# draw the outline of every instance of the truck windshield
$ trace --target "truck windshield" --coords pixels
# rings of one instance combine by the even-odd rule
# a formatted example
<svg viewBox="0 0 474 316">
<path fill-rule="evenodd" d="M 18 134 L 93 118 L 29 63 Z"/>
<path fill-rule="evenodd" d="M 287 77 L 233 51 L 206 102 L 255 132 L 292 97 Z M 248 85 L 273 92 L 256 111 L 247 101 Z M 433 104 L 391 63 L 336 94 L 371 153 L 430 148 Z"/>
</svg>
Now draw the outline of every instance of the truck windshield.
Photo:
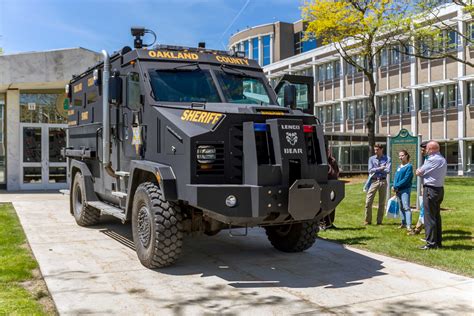
<svg viewBox="0 0 474 316">
<path fill-rule="evenodd" d="M 178 102 L 221 102 L 216 87 L 209 71 L 197 68 L 193 70 L 180 69 L 162 70 L 154 70 L 150 71 L 150 81 L 156 101 Z"/>
<path fill-rule="evenodd" d="M 222 88 L 224 95 L 228 102 L 232 103 L 247 104 L 255 104 L 266 105 L 270 104 L 270 99 L 262 79 L 255 77 L 248 76 L 243 73 L 232 73 L 229 71 L 216 71 L 216 75 L 220 85 Z"/>
</svg>

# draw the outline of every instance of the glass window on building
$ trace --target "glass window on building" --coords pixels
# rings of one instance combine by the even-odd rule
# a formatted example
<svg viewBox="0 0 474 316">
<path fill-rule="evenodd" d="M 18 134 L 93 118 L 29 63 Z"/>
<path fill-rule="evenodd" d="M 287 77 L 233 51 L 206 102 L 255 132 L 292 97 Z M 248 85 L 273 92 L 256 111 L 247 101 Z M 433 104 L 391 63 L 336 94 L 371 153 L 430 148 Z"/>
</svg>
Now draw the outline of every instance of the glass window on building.
<svg viewBox="0 0 474 316">
<path fill-rule="evenodd" d="M 400 102 L 399 95 L 397 94 L 395 94 L 390 96 L 390 114 L 394 115 L 395 114 L 399 114 Z"/>
<path fill-rule="evenodd" d="M 440 109 L 444 107 L 444 91 L 443 87 L 435 87 L 437 88 L 433 88 L 433 100 L 432 105 L 433 103 L 433 109 Z"/>
<path fill-rule="evenodd" d="M 350 101 L 352 102 L 346 102 L 346 107 L 347 119 L 352 120 L 356 119 L 355 118 L 355 105 L 354 101 Z"/>
<path fill-rule="evenodd" d="M 400 52 L 401 56 L 400 55 L 402 63 L 403 62 L 411 60 L 410 59 L 410 46 L 408 45 L 402 45 L 401 48 Z"/>
<path fill-rule="evenodd" d="M 390 50 L 390 64 L 396 64 L 400 63 L 400 53 L 399 46 L 392 46 Z"/>
<path fill-rule="evenodd" d="M 5 127 L 5 96 L 4 94 L 0 94 L 0 184 L 5 184 L 6 177 L 5 173 L 6 169 L 6 154 L 5 133 L 4 135 Z"/>
<path fill-rule="evenodd" d="M 334 105 L 334 122 L 339 123 L 341 122 L 342 118 L 341 107 L 340 103 Z"/>
<path fill-rule="evenodd" d="M 334 77 L 333 68 L 333 64 L 331 63 L 327 63 L 326 66 L 326 79 L 329 80 L 333 79 Z"/>
<path fill-rule="evenodd" d="M 296 32 L 294 36 L 294 46 L 295 54 L 300 54 L 302 51 L 302 32 Z"/>
<path fill-rule="evenodd" d="M 469 35 L 468 35 L 470 40 L 472 41 L 470 42 L 474 41 L 474 22 L 471 22 L 469 25 Z"/>
<path fill-rule="evenodd" d="M 334 78 L 339 78 L 340 76 L 340 63 L 339 61 L 335 61 L 334 64 Z"/>
<path fill-rule="evenodd" d="M 315 38 L 311 38 L 307 40 L 303 40 L 301 46 L 302 44 L 301 52 L 306 52 L 316 48 L 317 46 L 317 42 Z"/>
<path fill-rule="evenodd" d="M 263 36 L 262 40 L 263 48 L 263 66 L 270 64 L 271 59 L 270 42 L 270 35 L 265 35 L 267 36 Z"/>
<path fill-rule="evenodd" d="M 425 89 L 420 91 L 420 100 L 421 110 L 428 110 L 430 107 L 430 89 Z"/>
<path fill-rule="evenodd" d="M 331 105 L 329 105 L 325 107 L 326 114 L 325 119 L 326 117 L 326 122 L 333 122 L 333 106 Z"/>
<path fill-rule="evenodd" d="M 317 108 L 316 106 L 316 117 L 319 119 L 321 123 L 324 123 L 324 117 L 323 112 L 324 114 L 323 108 L 322 106 L 318 106 Z"/>
<path fill-rule="evenodd" d="M 354 74 L 355 72 L 355 68 L 352 64 L 346 63 L 346 70 L 347 68 L 346 73 L 349 75 Z"/>
<path fill-rule="evenodd" d="M 358 119 L 362 119 L 364 116 L 364 114 L 365 100 L 359 100 L 357 101 L 356 102 L 356 111 L 355 118 Z"/>
<path fill-rule="evenodd" d="M 449 51 L 456 50 L 457 48 L 457 31 L 455 30 L 451 30 L 446 32 L 447 39 L 446 44 L 447 45 L 446 49 Z"/>
<path fill-rule="evenodd" d="M 474 82 L 469 82 L 468 85 L 468 104 L 473 105 L 474 105 Z"/>
<path fill-rule="evenodd" d="M 455 84 L 451 85 L 448 85 L 447 88 L 447 97 L 448 95 L 447 102 L 447 106 L 450 107 L 456 107 L 457 103 L 457 85 Z"/>
<path fill-rule="evenodd" d="M 387 66 L 388 64 L 388 50 L 389 49 L 385 48 L 380 51 L 380 66 Z"/>
<path fill-rule="evenodd" d="M 326 77 L 326 66 L 325 64 L 323 65 L 319 65 L 318 68 L 318 80 L 321 81 L 325 81 Z"/>
<path fill-rule="evenodd" d="M 67 109 L 65 109 L 64 102 L 65 98 L 64 93 L 60 92 L 56 93 L 20 93 L 20 122 L 27 123 L 34 123 L 67 124 Z"/>
<path fill-rule="evenodd" d="M 249 55 L 249 41 L 244 41 L 243 44 L 243 50 L 245 54 L 245 55 L 248 59 Z"/>
<path fill-rule="evenodd" d="M 379 109 L 380 115 L 387 115 L 388 113 L 388 97 L 386 96 L 381 96 L 383 97 L 379 97 Z"/>
<path fill-rule="evenodd" d="M 410 112 L 411 104 L 411 92 L 405 92 L 403 93 L 402 94 L 402 113 L 408 113 Z"/>
<path fill-rule="evenodd" d="M 252 51 L 253 57 L 251 58 L 257 61 L 259 60 L 259 48 L 258 44 L 259 44 L 258 38 L 253 38 L 252 41 Z"/>
</svg>

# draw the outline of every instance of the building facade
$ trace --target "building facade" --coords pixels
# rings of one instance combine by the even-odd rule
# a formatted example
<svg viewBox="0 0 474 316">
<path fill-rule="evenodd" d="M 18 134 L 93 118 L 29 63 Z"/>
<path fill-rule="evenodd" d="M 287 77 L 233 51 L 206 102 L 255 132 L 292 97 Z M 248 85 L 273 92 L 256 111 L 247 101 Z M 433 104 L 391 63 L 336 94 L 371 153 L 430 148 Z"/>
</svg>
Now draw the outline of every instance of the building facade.
<svg viewBox="0 0 474 316">
<path fill-rule="evenodd" d="M 395 45 L 382 51 L 376 61 L 376 134 L 378 138 L 394 135 L 402 128 L 406 128 L 414 135 L 421 135 L 423 140 L 437 140 L 441 145 L 441 152 L 447 158 L 449 173 L 460 175 L 474 175 L 474 69 L 463 63 L 447 58 L 436 60 L 430 60 L 412 57 L 400 53 L 401 49 Z M 235 34 L 230 41 L 230 49 L 238 49 L 243 40 L 268 36 L 273 40 L 269 54 L 275 57 L 273 63 L 264 66 L 264 71 L 272 83 L 277 82 L 283 74 L 296 74 L 312 76 L 314 80 L 314 91 L 315 113 L 324 126 L 326 132 L 330 137 L 333 152 L 346 172 L 358 172 L 367 170 L 367 141 L 365 119 L 368 103 L 369 85 L 364 75 L 346 62 L 339 56 L 333 45 L 314 47 L 306 51 L 297 51 L 295 45 L 291 56 L 280 54 L 282 43 L 295 43 L 295 32 L 279 33 L 271 31 L 271 27 L 284 23 L 279 22 L 269 25 L 257 27 Z M 444 23 L 456 27 L 458 31 L 474 42 L 474 29 L 472 16 L 465 14 L 460 6 L 452 4 L 441 9 L 440 17 Z M 450 39 L 450 48 L 459 59 L 474 62 L 474 47 L 463 37 L 454 32 L 447 32 L 446 36 Z M 276 56 L 285 58 L 276 61 Z"/>
<path fill-rule="evenodd" d="M 94 52 L 81 48 L 5 55 L 0 55 L 0 189 L 15 190 L 34 190 L 57 189 L 66 187 L 66 159 L 60 155 L 61 148 L 66 146 L 67 109 L 68 105 L 65 99 L 64 87 L 74 74 L 80 74 L 90 66 L 99 61 L 99 55 Z"/>
</svg>

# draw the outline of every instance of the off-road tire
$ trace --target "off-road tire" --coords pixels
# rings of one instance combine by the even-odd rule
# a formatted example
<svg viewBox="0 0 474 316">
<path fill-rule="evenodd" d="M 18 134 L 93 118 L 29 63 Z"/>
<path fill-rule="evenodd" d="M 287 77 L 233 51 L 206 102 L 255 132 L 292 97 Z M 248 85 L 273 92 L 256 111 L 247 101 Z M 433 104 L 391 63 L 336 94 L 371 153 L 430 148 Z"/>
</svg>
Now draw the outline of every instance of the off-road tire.
<svg viewBox="0 0 474 316">
<path fill-rule="evenodd" d="M 284 252 L 301 252 L 311 247 L 315 243 L 319 229 L 318 222 L 316 221 L 310 221 L 312 222 L 307 222 L 284 225 L 269 226 L 265 228 L 267 236 L 272 245 L 277 249 Z"/>
<path fill-rule="evenodd" d="M 84 227 L 94 225 L 98 223 L 100 219 L 100 212 L 92 207 L 86 206 L 86 202 L 85 185 L 84 179 L 81 173 L 77 172 L 74 177 L 72 188 L 71 197 L 71 202 L 72 212 L 77 224 Z"/>
<path fill-rule="evenodd" d="M 183 235 L 181 210 L 176 204 L 165 200 L 159 188 L 156 184 L 150 182 L 146 182 L 139 185 L 135 193 L 132 212 L 132 226 L 133 238 L 139 260 L 146 268 L 161 268 L 173 264 L 178 258 L 181 252 Z"/>
</svg>

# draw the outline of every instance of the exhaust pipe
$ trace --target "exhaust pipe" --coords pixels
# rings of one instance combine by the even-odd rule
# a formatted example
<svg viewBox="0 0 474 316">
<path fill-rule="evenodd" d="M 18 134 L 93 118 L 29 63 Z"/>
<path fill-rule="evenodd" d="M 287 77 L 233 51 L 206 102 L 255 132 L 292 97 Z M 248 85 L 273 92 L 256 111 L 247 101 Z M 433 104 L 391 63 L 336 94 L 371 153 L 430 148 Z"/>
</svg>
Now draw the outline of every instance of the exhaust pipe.
<svg viewBox="0 0 474 316">
<path fill-rule="evenodd" d="M 103 158 L 102 160 L 103 166 L 105 170 L 109 175 L 113 177 L 117 177 L 114 170 L 112 168 L 110 158 L 110 127 L 109 94 L 110 62 L 110 58 L 106 50 L 102 50 L 103 59 L 104 63 L 104 68 L 102 77 L 103 101 L 103 113 L 102 140 L 103 138 L 102 145 Z"/>
</svg>

